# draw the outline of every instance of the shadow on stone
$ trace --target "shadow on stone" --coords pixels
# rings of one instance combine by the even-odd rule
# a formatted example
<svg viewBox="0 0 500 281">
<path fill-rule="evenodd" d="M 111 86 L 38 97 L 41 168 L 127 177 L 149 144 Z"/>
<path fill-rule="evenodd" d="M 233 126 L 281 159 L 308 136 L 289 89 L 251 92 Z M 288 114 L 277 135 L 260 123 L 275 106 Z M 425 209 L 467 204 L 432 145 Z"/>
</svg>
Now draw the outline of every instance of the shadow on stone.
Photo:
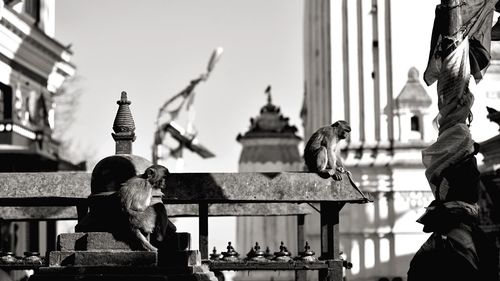
<svg viewBox="0 0 500 281">
<path fill-rule="evenodd" d="M 164 191 L 164 199 L 175 199 L 190 198 L 189 203 L 193 203 L 193 201 L 211 198 L 226 198 L 221 186 L 219 184 L 210 173 L 185 173 L 181 174 L 173 174 L 166 182 L 167 187 Z"/>
</svg>

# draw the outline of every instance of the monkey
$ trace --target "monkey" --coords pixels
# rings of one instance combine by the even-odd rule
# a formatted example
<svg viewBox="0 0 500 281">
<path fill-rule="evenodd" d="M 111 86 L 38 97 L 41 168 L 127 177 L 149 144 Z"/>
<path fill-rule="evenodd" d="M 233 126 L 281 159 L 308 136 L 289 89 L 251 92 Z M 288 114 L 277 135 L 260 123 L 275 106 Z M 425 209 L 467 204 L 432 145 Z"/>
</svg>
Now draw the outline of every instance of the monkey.
<svg viewBox="0 0 500 281">
<path fill-rule="evenodd" d="M 139 244 L 144 250 L 151 251 L 157 251 L 157 248 L 152 245 L 147 239 L 145 235 L 151 234 L 157 226 L 157 212 L 154 205 L 151 205 L 152 195 L 153 189 L 161 189 L 165 188 L 165 182 L 166 178 L 169 174 L 169 170 L 165 167 L 161 165 L 152 165 L 146 169 L 144 173 L 136 176 L 124 182 L 118 191 L 118 195 L 122 212 L 127 218 L 132 236 L 138 239 Z"/>
<path fill-rule="evenodd" d="M 333 179 L 338 181 L 342 180 L 341 172 L 342 173 L 346 172 L 340 154 L 339 142 L 348 137 L 351 130 L 349 125 L 346 121 L 340 120 L 331 125 L 322 127 L 315 132 L 310 138 L 307 143 L 304 150 L 304 157 L 305 163 L 309 171 L 318 173 L 321 177 L 326 178 L 332 177 Z"/>
</svg>

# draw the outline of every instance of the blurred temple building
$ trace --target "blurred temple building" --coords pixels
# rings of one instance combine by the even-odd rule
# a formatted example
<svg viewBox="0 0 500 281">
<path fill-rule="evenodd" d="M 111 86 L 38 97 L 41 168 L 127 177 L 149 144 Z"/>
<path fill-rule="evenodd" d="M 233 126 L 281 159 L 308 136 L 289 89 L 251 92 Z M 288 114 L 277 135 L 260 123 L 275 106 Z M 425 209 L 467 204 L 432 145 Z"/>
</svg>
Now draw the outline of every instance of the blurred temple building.
<svg viewBox="0 0 500 281">
<path fill-rule="evenodd" d="M 26 0 L 24 1 L 5 1 L 1 14 L 0 27 L 0 154 L 2 160 L 0 164 L 0 171 L 7 172 L 27 172 L 69 170 L 82 169 L 61 158 L 58 153 L 59 142 L 51 138 L 55 120 L 54 112 L 55 108 L 53 96 L 61 86 L 64 80 L 75 73 L 75 67 L 70 61 L 72 54 L 68 47 L 64 46 L 54 38 L 55 14 L 55 0 Z"/>
<path fill-rule="evenodd" d="M 289 123 L 289 118 L 283 116 L 279 107 L 272 103 L 270 88 L 268 88 L 268 102 L 261 108 L 259 116 L 250 119 L 250 127 L 246 133 L 237 135 L 237 141 L 243 146 L 239 161 L 239 172 L 273 172 L 302 171 L 304 165 L 298 148 L 301 138 L 296 134 L 297 128 Z M 269 216 L 253 217 L 236 217 L 236 246 L 242 257 L 258 242 L 264 251 L 268 246 L 271 252 L 279 251 L 280 242 L 283 241 L 293 255 L 297 255 L 297 216 L 273 216 L 269 213 Z M 242 272 L 236 276 L 234 280 L 294 280 L 294 272 L 287 271 L 271 272 L 253 271 L 252 273 Z"/>
<path fill-rule="evenodd" d="M 55 108 L 54 97 L 64 81 L 75 73 L 75 67 L 70 61 L 73 52 L 54 38 L 55 32 L 55 0 L 0 0 L 0 56 L 0 172 L 32 172 L 70 170 L 85 170 L 84 165 L 74 165 L 69 161 L 60 158 L 58 152 L 60 143 L 52 137 L 55 118 L 54 114 Z M 2 251 L 10 251 L 22 256 L 24 251 L 35 251 L 44 252 L 55 247 L 56 221 L 36 222 L 10 222 L 1 218 L 1 241 L 0 246 Z"/>
</svg>

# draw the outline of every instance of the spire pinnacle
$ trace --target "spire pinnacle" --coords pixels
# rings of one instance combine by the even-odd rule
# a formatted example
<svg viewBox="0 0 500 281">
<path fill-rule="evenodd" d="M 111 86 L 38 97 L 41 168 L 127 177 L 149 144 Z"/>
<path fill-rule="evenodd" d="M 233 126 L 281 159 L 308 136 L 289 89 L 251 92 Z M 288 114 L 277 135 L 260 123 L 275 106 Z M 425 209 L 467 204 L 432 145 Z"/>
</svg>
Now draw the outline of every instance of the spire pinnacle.
<svg viewBox="0 0 500 281">
<path fill-rule="evenodd" d="M 116 101 L 119 106 L 113 125 L 113 131 L 112 136 L 116 143 L 116 154 L 132 154 L 132 142 L 135 141 L 135 124 L 129 106 L 132 102 L 127 99 L 127 93 L 124 91 L 122 91 L 120 100 Z"/>
<path fill-rule="evenodd" d="M 265 91 L 265 94 L 268 96 L 267 99 L 268 104 L 272 104 L 271 88 L 271 84 L 270 86 L 269 84 Z"/>
</svg>

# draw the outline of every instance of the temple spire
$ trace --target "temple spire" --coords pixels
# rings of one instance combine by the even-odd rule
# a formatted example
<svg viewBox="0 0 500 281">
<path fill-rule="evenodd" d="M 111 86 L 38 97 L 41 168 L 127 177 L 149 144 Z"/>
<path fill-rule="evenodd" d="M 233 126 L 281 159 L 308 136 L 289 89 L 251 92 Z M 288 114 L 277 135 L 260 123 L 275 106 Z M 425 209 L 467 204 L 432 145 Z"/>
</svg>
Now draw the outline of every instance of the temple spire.
<svg viewBox="0 0 500 281">
<path fill-rule="evenodd" d="M 116 143 L 116 154 L 132 154 L 132 142 L 135 141 L 135 124 L 129 106 L 132 102 L 127 99 L 127 93 L 124 91 L 122 91 L 120 100 L 116 101 L 119 106 L 113 125 L 113 131 L 112 136 Z"/>
</svg>

